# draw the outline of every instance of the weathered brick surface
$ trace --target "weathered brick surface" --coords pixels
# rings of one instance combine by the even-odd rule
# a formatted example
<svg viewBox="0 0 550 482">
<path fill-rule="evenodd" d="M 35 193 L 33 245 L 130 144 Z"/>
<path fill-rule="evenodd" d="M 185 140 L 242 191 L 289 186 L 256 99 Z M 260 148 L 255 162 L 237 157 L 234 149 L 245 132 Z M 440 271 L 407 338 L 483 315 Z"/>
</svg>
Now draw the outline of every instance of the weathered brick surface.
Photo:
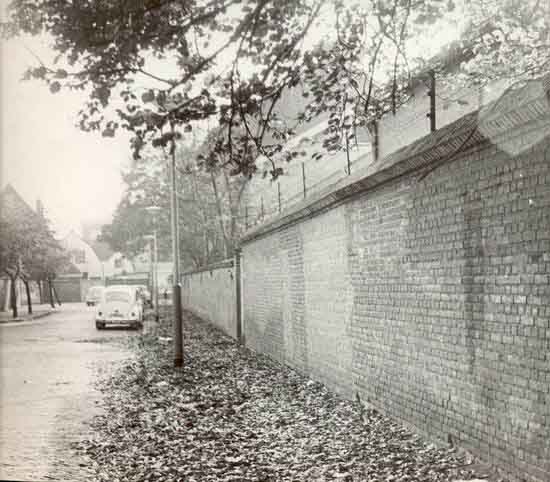
<svg viewBox="0 0 550 482">
<path fill-rule="evenodd" d="M 194 312 L 199 316 L 217 326 L 232 337 L 236 338 L 237 334 L 235 285 L 235 274 L 233 266 L 224 266 L 215 269 L 186 274 L 182 275 L 182 303 L 185 308 Z"/>
<path fill-rule="evenodd" d="M 483 144 L 419 181 L 414 174 L 358 196 L 323 213 L 243 244 L 243 322 L 247 345 L 302 370 L 350 397 L 356 392 L 390 415 L 412 424 L 433 437 L 445 441 L 449 438 L 519 477 L 541 481 L 550 481 L 550 139 L 531 145 L 541 137 L 541 131 L 508 136 L 505 143 Z"/>
</svg>

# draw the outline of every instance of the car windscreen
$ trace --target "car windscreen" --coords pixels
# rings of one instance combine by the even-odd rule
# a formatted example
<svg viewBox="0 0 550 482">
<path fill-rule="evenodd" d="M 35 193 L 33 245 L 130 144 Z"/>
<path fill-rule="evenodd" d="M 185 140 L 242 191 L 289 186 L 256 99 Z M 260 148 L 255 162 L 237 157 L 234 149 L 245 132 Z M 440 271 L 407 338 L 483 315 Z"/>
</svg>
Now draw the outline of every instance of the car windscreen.
<svg viewBox="0 0 550 482">
<path fill-rule="evenodd" d="M 105 301 L 108 302 L 124 302 L 129 303 L 131 300 L 130 294 L 128 292 L 122 291 L 109 291 L 105 293 Z"/>
</svg>

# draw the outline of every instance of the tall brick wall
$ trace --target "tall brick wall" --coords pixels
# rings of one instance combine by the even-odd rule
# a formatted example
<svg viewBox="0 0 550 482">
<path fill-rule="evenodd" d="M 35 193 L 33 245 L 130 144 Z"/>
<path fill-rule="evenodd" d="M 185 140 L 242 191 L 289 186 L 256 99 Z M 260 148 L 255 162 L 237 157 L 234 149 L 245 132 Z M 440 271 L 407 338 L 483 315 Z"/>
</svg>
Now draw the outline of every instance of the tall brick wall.
<svg viewBox="0 0 550 482">
<path fill-rule="evenodd" d="M 436 439 L 452 440 L 517 475 L 540 481 L 550 481 L 550 137 L 532 147 L 533 142 L 549 132 L 547 123 L 534 132 L 511 132 L 504 143 L 482 143 L 419 181 L 416 172 L 367 191 L 318 214 L 246 241 L 243 247 L 243 333 L 248 346 L 298 368 L 347 396 L 359 395 L 390 415 L 413 425 Z"/>
<path fill-rule="evenodd" d="M 237 337 L 236 303 L 235 292 L 235 270 L 232 260 L 206 270 L 191 273 L 187 273 L 182 276 L 182 306 L 215 325 L 226 333 L 235 338 Z"/>
</svg>

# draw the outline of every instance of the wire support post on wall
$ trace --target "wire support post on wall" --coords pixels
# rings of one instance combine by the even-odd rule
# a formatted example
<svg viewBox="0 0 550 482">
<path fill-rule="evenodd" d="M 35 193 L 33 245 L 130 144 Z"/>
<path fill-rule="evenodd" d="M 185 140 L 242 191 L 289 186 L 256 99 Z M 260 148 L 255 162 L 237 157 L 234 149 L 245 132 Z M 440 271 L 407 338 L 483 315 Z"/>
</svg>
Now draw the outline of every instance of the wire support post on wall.
<svg viewBox="0 0 550 482">
<path fill-rule="evenodd" d="M 349 139 L 347 135 L 346 136 L 346 148 L 347 166 L 346 173 L 348 176 L 351 175 L 351 161 L 349 151 Z"/>
<path fill-rule="evenodd" d="M 429 96 L 430 100 L 430 112 L 425 115 L 430 119 L 430 132 L 436 132 L 436 85 L 435 72 L 432 68 L 429 73 L 429 79 L 430 87 L 427 95 Z"/>
<path fill-rule="evenodd" d="M 303 195 L 304 199 L 306 198 L 307 194 L 306 184 L 305 167 L 305 163 L 303 162 L 301 163 L 302 167 L 302 172 L 303 190 Z"/>
<path fill-rule="evenodd" d="M 379 156 L 379 138 L 378 121 L 374 119 L 371 123 L 371 127 L 372 143 L 373 157 L 375 161 L 378 160 Z"/>
<path fill-rule="evenodd" d="M 263 196 L 261 198 L 261 218 L 262 222 L 263 222 L 265 215 L 264 203 Z"/>
</svg>

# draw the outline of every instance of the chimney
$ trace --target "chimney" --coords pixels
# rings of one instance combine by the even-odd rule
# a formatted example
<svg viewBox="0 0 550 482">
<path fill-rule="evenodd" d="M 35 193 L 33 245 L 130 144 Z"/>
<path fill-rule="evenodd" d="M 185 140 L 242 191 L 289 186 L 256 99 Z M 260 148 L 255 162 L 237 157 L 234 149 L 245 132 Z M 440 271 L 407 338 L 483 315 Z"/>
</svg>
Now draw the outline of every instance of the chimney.
<svg viewBox="0 0 550 482">
<path fill-rule="evenodd" d="M 41 217 L 44 217 L 44 208 L 43 204 L 40 199 L 37 199 L 36 202 L 36 210 L 37 214 Z"/>
</svg>

